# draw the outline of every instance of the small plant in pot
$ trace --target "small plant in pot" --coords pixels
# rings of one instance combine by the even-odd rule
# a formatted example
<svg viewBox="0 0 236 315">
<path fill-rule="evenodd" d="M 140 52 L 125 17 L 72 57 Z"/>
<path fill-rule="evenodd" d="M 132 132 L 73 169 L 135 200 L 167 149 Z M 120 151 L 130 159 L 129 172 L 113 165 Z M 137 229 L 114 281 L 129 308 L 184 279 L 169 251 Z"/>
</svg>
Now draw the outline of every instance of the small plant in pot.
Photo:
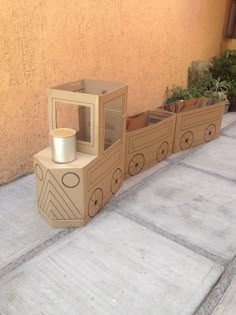
<svg viewBox="0 0 236 315">
<path fill-rule="evenodd" d="M 188 84 L 190 88 L 194 88 L 198 89 L 199 93 L 203 96 L 225 102 L 225 112 L 227 112 L 229 108 L 229 101 L 227 97 L 231 86 L 228 81 L 223 79 L 219 76 L 215 78 L 213 76 L 214 63 L 218 65 L 218 67 L 214 74 L 218 73 L 220 67 L 218 64 L 218 60 L 215 56 L 211 61 L 193 61 L 188 69 Z M 223 61 L 227 64 L 228 60 L 227 58 L 227 62 Z M 224 57 L 224 61 L 225 59 L 227 57 Z"/>
<path fill-rule="evenodd" d="M 236 111 L 236 50 L 226 50 L 219 58 L 215 57 L 211 59 L 211 65 L 210 70 L 212 77 L 216 79 L 220 76 L 223 81 L 227 81 L 228 85 L 229 85 L 227 95 L 228 95 L 228 99 L 230 103 L 230 107 L 229 110 L 232 111 Z"/>
<path fill-rule="evenodd" d="M 213 57 L 211 60 L 212 67 L 211 65 L 210 70 L 213 78 L 216 78 L 221 77 L 223 81 L 224 80 L 230 82 L 234 80 L 236 76 L 236 50 L 227 50 L 219 57 Z"/>
<path fill-rule="evenodd" d="M 189 99 L 201 97 L 202 95 L 197 88 L 191 87 L 193 88 L 184 88 L 180 86 L 174 86 L 170 89 L 168 86 L 166 89 L 167 100 L 166 100 L 165 104 L 169 104 L 173 103 L 177 101 L 185 100 L 189 100 Z"/>
<path fill-rule="evenodd" d="M 214 99 L 216 99 L 220 101 L 224 101 L 225 103 L 225 112 L 227 112 L 229 108 L 230 104 L 230 103 L 227 97 L 231 86 L 226 80 L 221 80 L 220 76 L 218 79 L 211 78 L 207 83 L 206 81 L 206 86 L 207 90 L 204 92 L 204 96 Z"/>
</svg>

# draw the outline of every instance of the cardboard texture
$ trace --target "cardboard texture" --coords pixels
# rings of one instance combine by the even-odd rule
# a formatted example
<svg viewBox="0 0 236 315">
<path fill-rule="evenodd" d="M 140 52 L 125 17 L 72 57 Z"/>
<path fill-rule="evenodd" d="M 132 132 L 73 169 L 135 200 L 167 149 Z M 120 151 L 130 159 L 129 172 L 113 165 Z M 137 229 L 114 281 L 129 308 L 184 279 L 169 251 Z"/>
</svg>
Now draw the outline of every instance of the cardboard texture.
<svg viewBox="0 0 236 315">
<path fill-rule="evenodd" d="M 172 154 L 172 150 L 174 137 L 176 119 L 176 115 L 162 110 L 157 110 L 155 111 L 151 111 L 131 117 L 132 121 L 128 127 L 129 132 L 126 133 L 125 166 L 125 178 L 136 175 L 142 171 L 162 161 Z"/>
<path fill-rule="evenodd" d="M 133 176 L 170 156 L 173 152 L 177 152 L 202 143 L 210 141 L 219 135 L 224 107 L 224 102 L 212 105 L 213 101 L 205 98 L 191 100 L 167 105 L 154 111 L 147 111 L 127 118 L 127 84 L 90 80 L 79 80 L 48 89 L 49 121 L 49 130 L 55 129 L 60 127 L 71 128 L 76 131 L 77 150 L 77 158 L 73 162 L 62 164 L 53 162 L 51 148 L 47 148 L 34 156 L 34 165 L 39 212 L 49 225 L 53 227 L 81 227 L 91 220 L 119 189 L 126 177 Z"/>
<path fill-rule="evenodd" d="M 52 153 L 50 147 L 35 155 L 34 160 L 34 164 L 38 201 L 38 208 L 39 212 L 48 223 L 50 225 L 57 228 L 82 226 L 89 222 L 110 199 L 117 191 L 122 184 L 123 180 L 123 167 L 124 163 L 123 158 L 123 144 L 119 142 L 107 150 L 104 155 L 99 157 L 83 153 L 78 153 L 75 161 L 65 164 L 54 163 L 51 158 Z"/>
<path fill-rule="evenodd" d="M 127 118 L 127 129 L 126 127 L 127 132 L 133 131 L 144 127 L 147 125 L 148 121 L 149 111 L 144 112 Z"/>
<path fill-rule="evenodd" d="M 225 105 L 225 103 L 203 97 L 185 101 L 181 101 L 163 106 L 162 109 L 178 114 L 176 116 L 176 127 L 174 140 L 173 153 L 179 152 L 213 140 L 220 136 L 220 132 L 221 126 Z"/>
<path fill-rule="evenodd" d="M 34 164 L 38 201 L 38 209 L 43 218 L 53 227 L 71 227 L 82 226 L 94 217 L 97 213 L 110 199 L 117 191 L 122 184 L 124 176 L 124 162 L 125 146 L 126 120 L 127 84 L 90 80 L 81 80 L 62 85 L 49 89 L 49 126 L 50 130 L 60 127 L 74 128 L 77 132 L 77 159 L 71 163 L 59 164 L 52 161 L 52 153 L 50 148 L 45 149 L 34 156 Z"/>
</svg>

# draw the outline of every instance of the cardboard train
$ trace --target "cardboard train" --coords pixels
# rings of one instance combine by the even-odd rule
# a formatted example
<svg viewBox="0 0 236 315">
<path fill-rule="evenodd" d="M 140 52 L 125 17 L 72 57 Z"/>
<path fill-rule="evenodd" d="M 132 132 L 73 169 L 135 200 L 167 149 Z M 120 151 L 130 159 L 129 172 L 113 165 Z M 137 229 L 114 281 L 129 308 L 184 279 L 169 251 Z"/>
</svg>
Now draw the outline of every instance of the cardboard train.
<svg viewBox="0 0 236 315">
<path fill-rule="evenodd" d="M 127 118 L 127 96 L 128 88 L 126 84 L 84 79 L 48 89 L 49 129 L 62 128 L 71 128 L 76 131 L 77 153 L 77 160 L 64 164 L 55 163 L 52 159 L 52 153 L 50 147 L 34 155 L 34 165 L 38 202 L 38 210 L 45 220 L 53 227 L 74 227 L 83 226 L 94 217 L 119 189 L 124 179 L 130 176 L 134 176 L 144 170 L 164 160 L 172 154 L 212 140 L 219 136 L 224 109 L 224 103 L 205 98 L 201 98 L 178 102 L 160 107 L 152 111 L 148 111 Z"/>
</svg>

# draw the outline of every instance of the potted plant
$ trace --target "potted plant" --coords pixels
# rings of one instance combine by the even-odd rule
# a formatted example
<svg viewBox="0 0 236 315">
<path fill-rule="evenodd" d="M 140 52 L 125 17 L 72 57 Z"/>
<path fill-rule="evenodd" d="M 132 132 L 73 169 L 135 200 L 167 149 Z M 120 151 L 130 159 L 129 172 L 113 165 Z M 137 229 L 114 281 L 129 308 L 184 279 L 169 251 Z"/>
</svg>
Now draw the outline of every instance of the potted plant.
<svg viewBox="0 0 236 315">
<path fill-rule="evenodd" d="M 174 86 L 170 89 L 169 87 L 166 88 L 166 92 L 167 98 L 165 104 L 169 104 L 178 101 L 185 100 L 189 100 L 189 99 L 201 97 L 202 95 L 197 88 L 191 87 L 193 88 L 184 88 L 181 86 Z"/>
<path fill-rule="evenodd" d="M 228 66 L 229 61 L 226 56 L 222 56 L 220 61 L 215 57 L 210 61 L 193 61 L 191 65 L 188 69 L 188 84 L 190 88 L 194 88 L 198 90 L 201 95 L 206 97 L 225 102 L 225 112 L 227 112 L 230 104 L 228 98 L 227 98 L 231 85 L 227 80 L 219 76 L 217 77 L 213 77 L 220 72 L 220 67 L 224 65 L 225 70 L 224 73 L 224 77 L 226 78 L 226 74 L 229 70 L 226 71 L 226 65 Z"/>
<path fill-rule="evenodd" d="M 221 77 L 223 81 L 224 80 L 230 82 L 235 79 L 236 71 L 236 50 L 227 50 L 219 57 L 213 57 L 211 60 L 212 67 L 211 65 L 210 70 L 213 78 L 216 78 Z"/>
<path fill-rule="evenodd" d="M 227 50 L 219 57 L 214 57 L 209 61 L 193 61 L 188 69 L 188 88 L 184 88 L 180 86 L 173 86 L 173 89 L 166 88 L 167 99 L 165 103 L 168 104 L 181 100 L 188 100 L 193 98 L 197 98 L 202 96 L 210 98 L 214 100 L 225 101 L 225 112 L 227 112 L 231 103 L 231 111 L 236 111 L 236 88 L 236 50 Z"/>
<path fill-rule="evenodd" d="M 219 58 L 215 57 L 211 59 L 211 63 L 212 65 L 209 69 L 213 78 L 216 79 L 219 77 L 225 82 L 225 81 L 228 83 L 227 92 L 228 99 L 230 103 L 230 107 L 229 110 L 232 111 L 236 111 L 236 57 L 236 50 L 226 50 Z"/>
<path fill-rule="evenodd" d="M 216 79 L 212 78 L 206 83 L 206 91 L 204 91 L 203 95 L 210 98 L 219 100 L 220 101 L 224 101 L 225 103 L 225 114 L 229 109 L 230 103 L 227 97 L 230 89 L 231 87 L 230 83 L 229 83 L 225 80 L 221 80 L 220 76 L 219 78 Z"/>
</svg>

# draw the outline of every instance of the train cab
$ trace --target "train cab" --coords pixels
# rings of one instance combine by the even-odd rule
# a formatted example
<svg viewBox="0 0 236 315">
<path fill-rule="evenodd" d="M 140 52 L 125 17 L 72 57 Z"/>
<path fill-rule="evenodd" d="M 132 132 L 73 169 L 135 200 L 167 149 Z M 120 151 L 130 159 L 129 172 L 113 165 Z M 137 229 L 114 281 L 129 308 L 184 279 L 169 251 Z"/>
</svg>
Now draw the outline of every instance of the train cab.
<svg viewBox="0 0 236 315">
<path fill-rule="evenodd" d="M 75 161 L 64 164 L 55 163 L 52 159 L 52 154 L 50 146 L 34 156 L 34 166 L 35 170 L 39 212 L 51 226 L 56 227 L 83 226 L 105 205 L 121 186 L 124 176 L 124 165 L 127 106 L 127 94 L 128 88 L 127 84 L 85 79 L 53 87 L 48 90 L 49 126 L 50 131 L 59 128 L 69 128 L 75 130 L 76 136 L 77 157 Z"/>
</svg>

